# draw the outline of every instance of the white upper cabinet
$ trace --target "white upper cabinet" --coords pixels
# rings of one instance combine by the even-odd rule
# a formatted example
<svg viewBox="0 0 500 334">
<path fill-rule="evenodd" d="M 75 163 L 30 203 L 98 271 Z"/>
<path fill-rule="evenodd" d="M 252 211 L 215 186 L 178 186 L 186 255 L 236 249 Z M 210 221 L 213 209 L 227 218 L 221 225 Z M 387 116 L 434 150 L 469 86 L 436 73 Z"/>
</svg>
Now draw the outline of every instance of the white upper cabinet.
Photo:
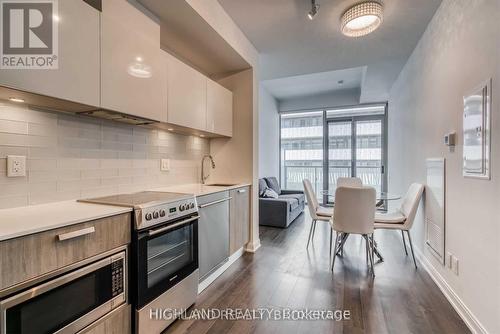
<svg viewBox="0 0 500 334">
<path fill-rule="evenodd" d="M 188 66 L 174 57 L 169 55 L 167 58 L 168 62 L 168 123 L 204 131 L 206 130 L 207 84 L 206 77 L 192 68 Z"/>
<path fill-rule="evenodd" d="M 207 131 L 213 133 L 225 136 L 232 137 L 233 106 L 233 93 L 219 84 L 207 78 Z"/>
<path fill-rule="evenodd" d="M 100 72 L 99 60 L 100 56 L 99 43 L 99 26 L 100 12 L 81 0 L 66 0 L 58 2 L 58 14 L 53 16 L 57 25 L 58 69 L 0 69 L 0 85 L 6 86 L 30 92 L 99 107 L 99 76 Z"/>
<path fill-rule="evenodd" d="M 106 0 L 102 2 L 101 35 L 101 107 L 107 109 L 159 121 L 167 121 L 167 103 L 166 99 L 167 85 L 167 80 L 166 68 L 160 47 L 160 26 L 148 16 L 125 0 Z"/>
</svg>

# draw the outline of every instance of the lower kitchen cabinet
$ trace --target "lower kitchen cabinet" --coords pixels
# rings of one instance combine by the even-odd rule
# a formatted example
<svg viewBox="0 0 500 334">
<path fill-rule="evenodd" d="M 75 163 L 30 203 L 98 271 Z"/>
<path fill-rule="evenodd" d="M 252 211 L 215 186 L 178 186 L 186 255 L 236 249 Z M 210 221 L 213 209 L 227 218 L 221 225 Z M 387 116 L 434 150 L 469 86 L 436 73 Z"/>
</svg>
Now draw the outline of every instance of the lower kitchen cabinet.
<svg viewBox="0 0 500 334">
<path fill-rule="evenodd" d="M 230 204 L 230 224 L 229 228 L 230 232 L 230 254 L 233 254 L 246 244 L 249 240 L 250 206 L 250 187 L 246 186 L 238 189 L 231 190 L 230 195 L 231 199 Z"/>
<path fill-rule="evenodd" d="M 129 334 L 132 332 L 131 327 L 131 305 L 127 304 L 113 311 L 106 316 L 99 320 L 95 323 L 84 329 L 77 334 Z"/>
<path fill-rule="evenodd" d="M 199 209 L 199 221 L 198 226 L 199 234 L 199 261 L 200 281 L 202 280 L 228 259 L 229 255 L 229 206 L 230 196 L 228 191 L 197 197 Z"/>
</svg>

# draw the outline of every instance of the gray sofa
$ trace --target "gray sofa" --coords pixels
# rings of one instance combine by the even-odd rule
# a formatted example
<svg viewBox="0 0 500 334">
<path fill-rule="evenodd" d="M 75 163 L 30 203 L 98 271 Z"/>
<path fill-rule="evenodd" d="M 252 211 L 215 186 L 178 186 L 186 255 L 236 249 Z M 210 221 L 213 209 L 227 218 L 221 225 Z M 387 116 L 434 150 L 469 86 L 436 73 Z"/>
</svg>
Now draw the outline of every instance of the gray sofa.
<svg viewBox="0 0 500 334">
<path fill-rule="evenodd" d="M 259 224 L 261 225 L 285 228 L 289 226 L 303 211 L 305 206 L 305 197 L 303 191 L 291 190 L 282 190 L 279 185 L 278 180 L 274 177 L 268 177 L 259 180 Z M 264 198 L 262 196 L 267 188 L 273 189 L 278 194 L 278 198 Z"/>
</svg>

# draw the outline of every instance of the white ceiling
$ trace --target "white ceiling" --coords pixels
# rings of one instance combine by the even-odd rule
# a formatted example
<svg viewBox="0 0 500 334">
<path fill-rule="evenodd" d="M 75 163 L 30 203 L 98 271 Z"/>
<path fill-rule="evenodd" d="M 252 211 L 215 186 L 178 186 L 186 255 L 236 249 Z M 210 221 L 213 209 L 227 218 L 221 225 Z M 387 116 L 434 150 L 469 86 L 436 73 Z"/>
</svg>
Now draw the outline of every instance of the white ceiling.
<svg viewBox="0 0 500 334">
<path fill-rule="evenodd" d="M 384 22 L 378 30 L 367 36 L 360 38 L 348 38 L 341 34 L 339 24 L 340 16 L 349 7 L 360 0 L 316 0 L 320 5 L 319 13 L 313 21 L 308 20 L 306 15 L 310 8 L 310 0 L 217 0 L 255 46 L 261 55 L 261 80 L 293 77 L 291 81 L 297 81 L 297 76 L 315 73 L 327 72 L 333 77 L 339 77 L 335 71 L 352 69 L 366 66 L 366 72 L 360 84 L 361 94 L 361 102 L 383 101 L 387 99 L 390 88 L 415 47 L 433 15 L 440 4 L 442 0 L 384 0 Z M 311 90 L 304 86 L 304 91 Z M 317 75 L 324 81 L 324 77 Z"/>
<path fill-rule="evenodd" d="M 303 96 L 307 96 L 323 94 L 334 90 L 360 88 L 364 72 L 367 67 L 359 67 L 350 69 L 317 73 L 266 80 L 262 83 L 272 95 L 279 100 Z"/>
</svg>

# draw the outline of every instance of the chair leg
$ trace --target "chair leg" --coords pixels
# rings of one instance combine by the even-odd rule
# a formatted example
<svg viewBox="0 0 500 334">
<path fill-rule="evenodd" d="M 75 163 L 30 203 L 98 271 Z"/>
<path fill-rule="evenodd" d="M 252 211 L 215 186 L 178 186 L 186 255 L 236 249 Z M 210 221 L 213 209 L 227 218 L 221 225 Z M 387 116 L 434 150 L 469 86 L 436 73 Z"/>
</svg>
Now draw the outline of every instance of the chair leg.
<svg viewBox="0 0 500 334">
<path fill-rule="evenodd" d="M 410 236 L 410 231 L 408 230 L 406 231 L 407 233 L 410 245 L 412 255 L 415 267 L 417 269 L 416 259 L 415 258 L 414 251 L 412 243 L 411 234 Z"/>
<path fill-rule="evenodd" d="M 366 240 L 366 238 L 364 235 L 363 238 L 364 238 L 366 242 L 365 253 L 365 260 L 367 264 L 367 266 L 371 265 L 369 263 L 369 259 L 368 244 Z"/>
<path fill-rule="evenodd" d="M 315 219 L 314 224 L 314 225 L 312 233 L 312 241 L 314 239 L 316 226 L 317 225 L 317 221 Z"/>
<path fill-rule="evenodd" d="M 330 257 L 332 254 L 332 245 L 333 239 L 332 241 L 333 237 L 333 228 L 330 228 L 330 243 L 329 247 L 330 246 L 329 251 Z"/>
<path fill-rule="evenodd" d="M 337 250 L 339 241 L 338 234 L 339 233 L 335 232 L 335 240 L 334 253 L 332 259 L 331 271 L 333 272 L 334 268 L 334 265 L 337 254 Z"/>
<path fill-rule="evenodd" d="M 401 230 L 402 237 L 404 248 L 406 255 L 407 257 L 408 255 L 405 239 L 404 232 L 405 231 Z"/>
<path fill-rule="evenodd" d="M 372 233 L 371 237 L 370 248 L 370 258 L 371 268 L 372 276 L 375 277 L 374 266 L 374 249 L 375 247 L 374 242 L 374 238 Z M 370 238 L 370 236 L 367 237 Z"/>
<path fill-rule="evenodd" d="M 343 256 L 344 254 L 344 246 L 346 241 L 349 236 L 349 234 L 347 233 L 342 233 L 341 236 L 341 240 L 338 248 L 339 249 L 335 250 L 336 255 L 338 252 L 340 256 Z"/>
<path fill-rule="evenodd" d="M 309 245 L 311 238 L 313 230 L 315 224 L 315 220 L 312 220 L 309 234 L 308 239 L 308 240 L 307 244 L 306 249 L 310 246 Z"/>
</svg>

